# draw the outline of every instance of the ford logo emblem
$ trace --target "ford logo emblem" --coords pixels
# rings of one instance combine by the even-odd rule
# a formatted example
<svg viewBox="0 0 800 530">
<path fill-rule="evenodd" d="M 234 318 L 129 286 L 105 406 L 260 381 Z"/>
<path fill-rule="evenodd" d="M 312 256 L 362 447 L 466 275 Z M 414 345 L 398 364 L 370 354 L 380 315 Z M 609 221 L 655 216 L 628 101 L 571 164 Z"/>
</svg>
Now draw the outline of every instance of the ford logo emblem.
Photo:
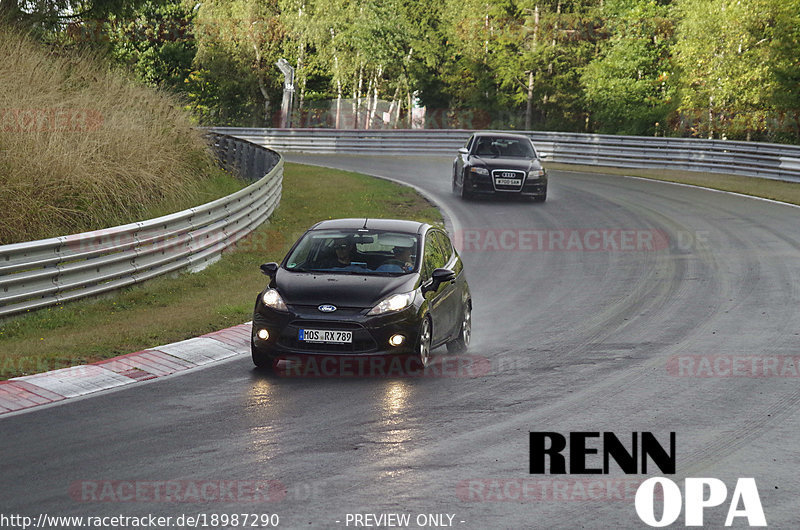
<svg viewBox="0 0 800 530">
<path fill-rule="evenodd" d="M 327 313 L 336 311 L 337 310 L 336 306 L 328 304 L 323 304 L 318 307 L 319 311 Z"/>
</svg>

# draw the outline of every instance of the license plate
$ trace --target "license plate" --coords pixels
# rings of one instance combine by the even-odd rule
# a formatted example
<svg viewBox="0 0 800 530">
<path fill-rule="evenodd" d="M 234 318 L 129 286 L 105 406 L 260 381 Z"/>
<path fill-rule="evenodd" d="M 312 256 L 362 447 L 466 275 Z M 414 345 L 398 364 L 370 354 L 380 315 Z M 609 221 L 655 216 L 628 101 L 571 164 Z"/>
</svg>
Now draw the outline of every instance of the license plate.
<svg viewBox="0 0 800 530">
<path fill-rule="evenodd" d="M 496 178 L 495 180 L 496 184 L 503 185 L 517 185 L 517 186 L 521 184 L 521 179 L 501 178 Z"/>
<path fill-rule="evenodd" d="M 321 343 L 352 343 L 352 331 L 321 330 L 305 329 L 299 329 L 299 340 L 301 341 Z"/>
</svg>

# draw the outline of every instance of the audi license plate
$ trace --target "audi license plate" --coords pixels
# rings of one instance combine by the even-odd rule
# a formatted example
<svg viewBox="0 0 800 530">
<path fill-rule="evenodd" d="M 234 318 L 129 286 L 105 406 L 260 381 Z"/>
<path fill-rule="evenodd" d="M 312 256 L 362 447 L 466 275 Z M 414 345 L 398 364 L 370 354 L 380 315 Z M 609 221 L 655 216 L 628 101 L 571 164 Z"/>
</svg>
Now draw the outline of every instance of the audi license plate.
<svg viewBox="0 0 800 530">
<path fill-rule="evenodd" d="M 301 341 L 321 343 L 352 343 L 352 331 L 323 330 L 303 329 L 299 329 L 299 340 Z"/>
<path fill-rule="evenodd" d="M 496 184 L 501 185 L 514 185 L 519 186 L 521 183 L 521 179 L 501 178 L 496 178 L 495 180 Z"/>
</svg>

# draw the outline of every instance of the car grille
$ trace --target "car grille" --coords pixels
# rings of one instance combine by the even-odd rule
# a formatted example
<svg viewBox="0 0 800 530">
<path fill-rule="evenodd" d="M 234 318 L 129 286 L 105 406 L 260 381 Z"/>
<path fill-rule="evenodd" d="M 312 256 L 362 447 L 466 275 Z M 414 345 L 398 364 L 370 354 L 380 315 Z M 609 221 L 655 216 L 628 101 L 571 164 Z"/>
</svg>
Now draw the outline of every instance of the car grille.
<svg viewBox="0 0 800 530">
<path fill-rule="evenodd" d="M 502 169 L 492 170 L 492 180 L 496 191 L 520 191 L 525 180 L 525 172 L 517 170 Z M 498 184 L 497 180 L 506 178 L 511 179 L 516 179 L 520 181 L 519 185 Z"/>
<path fill-rule="evenodd" d="M 377 350 L 377 344 L 369 332 L 360 324 L 348 322 L 317 320 L 294 320 L 282 332 L 278 342 L 282 346 L 298 352 L 321 353 L 366 353 Z M 335 344 L 317 343 L 298 340 L 299 329 L 348 330 L 353 331 L 353 342 L 348 344 Z"/>
</svg>

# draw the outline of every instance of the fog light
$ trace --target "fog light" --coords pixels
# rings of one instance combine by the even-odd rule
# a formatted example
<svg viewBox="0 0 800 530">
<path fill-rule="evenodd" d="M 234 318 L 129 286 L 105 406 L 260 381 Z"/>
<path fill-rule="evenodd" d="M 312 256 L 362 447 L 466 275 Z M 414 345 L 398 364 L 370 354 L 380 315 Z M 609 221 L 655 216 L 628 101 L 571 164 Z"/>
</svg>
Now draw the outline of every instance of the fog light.
<svg viewBox="0 0 800 530">
<path fill-rule="evenodd" d="M 394 346 L 398 346 L 402 344 L 405 339 L 404 335 L 396 334 L 390 337 L 389 341 L 390 345 Z"/>
<path fill-rule="evenodd" d="M 257 333 L 258 338 L 262 340 L 266 340 L 269 338 L 269 334 L 268 330 L 264 329 L 260 329 Z"/>
</svg>

